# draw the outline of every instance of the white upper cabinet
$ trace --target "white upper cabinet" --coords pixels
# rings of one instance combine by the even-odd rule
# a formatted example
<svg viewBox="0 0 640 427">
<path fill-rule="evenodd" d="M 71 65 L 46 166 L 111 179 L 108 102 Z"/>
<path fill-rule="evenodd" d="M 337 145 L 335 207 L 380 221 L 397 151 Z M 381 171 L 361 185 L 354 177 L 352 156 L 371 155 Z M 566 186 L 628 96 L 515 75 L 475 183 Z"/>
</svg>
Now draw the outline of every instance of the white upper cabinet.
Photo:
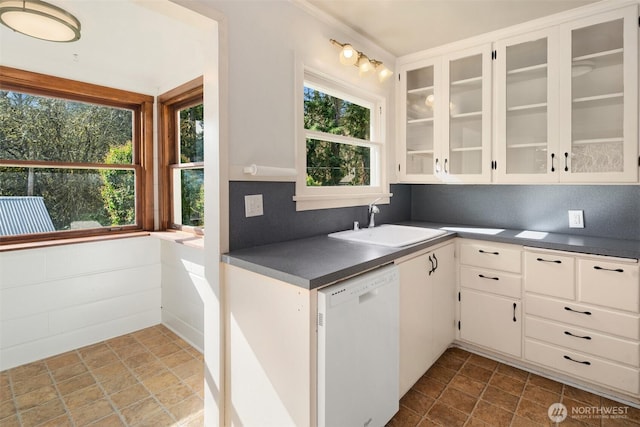
<svg viewBox="0 0 640 427">
<path fill-rule="evenodd" d="M 501 37 L 475 48 L 447 53 L 443 47 L 435 58 L 419 62 L 414 54 L 405 63 L 401 57 L 399 93 L 402 121 L 400 136 L 399 177 L 404 182 L 482 183 L 486 182 L 521 183 L 575 182 L 582 183 L 638 182 L 638 4 L 603 11 L 602 7 L 588 16 L 584 11 L 577 17 L 549 18 L 549 26 L 545 28 L 524 25 L 497 33 Z M 478 41 L 489 39 L 493 35 L 484 35 Z"/>
<path fill-rule="evenodd" d="M 550 29 L 500 41 L 495 44 L 496 53 L 495 68 L 495 97 L 496 101 L 495 172 L 496 180 L 502 182 L 542 182 L 558 180 L 552 169 L 551 154 L 558 152 L 558 91 L 557 30 Z"/>
<path fill-rule="evenodd" d="M 491 175 L 490 165 L 491 105 L 491 47 L 489 43 L 476 48 L 416 62 L 400 67 L 400 105 L 405 106 L 399 114 L 401 125 L 399 151 L 399 172 L 401 180 L 408 182 L 489 182 Z"/>
<path fill-rule="evenodd" d="M 404 101 L 400 113 L 401 150 L 397 155 L 401 158 L 399 170 L 402 181 L 429 182 L 436 182 L 438 179 L 435 172 L 436 144 L 439 139 L 441 123 L 435 101 L 437 97 L 442 99 L 441 88 L 441 71 L 439 57 L 415 63 L 401 69 L 400 90 Z"/>
<path fill-rule="evenodd" d="M 486 44 L 479 47 L 447 55 L 443 59 L 443 73 L 446 89 L 444 101 L 441 107 L 445 109 L 446 122 L 443 131 L 443 148 L 436 160 L 436 173 L 440 170 L 442 179 L 448 182 L 487 182 L 491 180 L 490 154 L 491 146 L 491 44 Z"/>
<path fill-rule="evenodd" d="M 638 9 L 635 5 L 566 24 L 561 27 L 562 47 L 560 73 L 561 78 L 560 91 L 562 108 L 561 115 L 561 143 L 556 165 L 560 171 L 560 181 L 583 182 L 633 182 L 638 180 Z"/>
</svg>

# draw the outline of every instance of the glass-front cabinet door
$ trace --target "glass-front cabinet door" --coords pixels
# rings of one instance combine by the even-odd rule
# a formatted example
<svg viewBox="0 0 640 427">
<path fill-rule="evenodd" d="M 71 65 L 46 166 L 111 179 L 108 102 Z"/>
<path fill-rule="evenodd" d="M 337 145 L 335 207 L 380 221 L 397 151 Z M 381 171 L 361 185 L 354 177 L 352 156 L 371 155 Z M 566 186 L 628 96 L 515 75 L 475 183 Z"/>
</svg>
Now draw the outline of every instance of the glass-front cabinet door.
<svg viewBox="0 0 640 427">
<path fill-rule="evenodd" d="M 399 170 L 401 179 L 406 182 L 434 182 L 438 179 L 435 172 L 436 145 L 438 141 L 440 123 L 438 116 L 437 106 L 440 101 L 436 102 L 437 97 L 441 97 L 440 92 L 440 61 L 436 58 L 431 60 L 422 61 L 407 68 L 402 68 L 400 72 L 400 92 L 404 98 L 401 122 L 401 134 L 400 141 L 404 142 L 401 146 Z"/>
<path fill-rule="evenodd" d="M 445 56 L 443 60 L 443 76 L 445 80 L 445 97 L 442 105 L 443 115 L 447 120 L 443 130 L 443 150 L 436 154 L 435 165 L 436 173 L 440 173 L 443 180 L 450 182 L 489 182 L 491 178 L 490 143 L 491 133 L 491 45 L 486 45 Z"/>
<path fill-rule="evenodd" d="M 493 165 L 496 180 L 502 182 L 540 182 L 557 180 L 557 170 L 558 114 L 558 65 L 556 28 L 495 42 L 495 74 L 497 114 L 495 142 L 495 161 Z"/>
<path fill-rule="evenodd" d="M 614 182 L 637 181 L 638 175 L 638 7 L 634 5 L 568 24 L 562 27 L 563 45 L 571 51 L 562 54 L 560 94 L 563 107 L 567 106 L 566 111 L 567 115 L 562 119 L 566 126 L 561 126 L 561 144 L 558 161 L 561 181 L 588 182 Z"/>
</svg>

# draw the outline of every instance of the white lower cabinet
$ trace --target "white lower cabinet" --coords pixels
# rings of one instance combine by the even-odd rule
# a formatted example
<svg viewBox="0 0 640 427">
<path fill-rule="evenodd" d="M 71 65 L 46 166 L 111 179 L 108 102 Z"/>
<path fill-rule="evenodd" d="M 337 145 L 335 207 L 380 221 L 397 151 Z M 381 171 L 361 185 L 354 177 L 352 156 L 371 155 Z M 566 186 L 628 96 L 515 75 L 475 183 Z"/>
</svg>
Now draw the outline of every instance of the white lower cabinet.
<svg viewBox="0 0 640 427">
<path fill-rule="evenodd" d="M 640 393 L 640 313 L 638 309 L 640 284 L 638 261 L 634 260 L 533 249 L 526 249 L 525 260 L 525 360 L 563 374 L 572 376 L 596 385 L 637 397 Z"/>
<path fill-rule="evenodd" d="M 400 280 L 400 375 L 399 387 L 400 396 L 404 395 L 429 368 L 454 340 L 455 336 L 455 262 L 454 258 L 455 244 L 452 242 L 408 259 L 398 261 Z"/>
<path fill-rule="evenodd" d="M 462 341 L 517 358 L 521 357 L 522 339 L 521 268 L 522 248 L 516 245 L 504 244 L 463 239 L 460 243 L 460 291 L 459 295 L 460 307 L 459 336 Z"/>
<path fill-rule="evenodd" d="M 518 357 L 521 355 L 522 328 L 521 308 L 520 300 L 467 289 L 461 289 L 461 316 L 460 339 L 503 353 Z"/>
</svg>

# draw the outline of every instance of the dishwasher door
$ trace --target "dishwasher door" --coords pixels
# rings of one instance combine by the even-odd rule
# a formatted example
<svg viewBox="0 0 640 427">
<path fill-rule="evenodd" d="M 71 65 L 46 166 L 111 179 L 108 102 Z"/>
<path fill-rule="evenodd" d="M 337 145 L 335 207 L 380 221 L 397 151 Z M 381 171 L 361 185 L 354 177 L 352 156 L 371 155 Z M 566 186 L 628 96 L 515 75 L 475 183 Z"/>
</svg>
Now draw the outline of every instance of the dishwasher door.
<svg viewBox="0 0 640 427">
<path fill-rule="evenodd" d="M 383 427 L 399 409 L 399 276 L 396 266 L 387 266 L 328 287 L 318 291 L 318 427 L 325 427 Z"/>
</svg>

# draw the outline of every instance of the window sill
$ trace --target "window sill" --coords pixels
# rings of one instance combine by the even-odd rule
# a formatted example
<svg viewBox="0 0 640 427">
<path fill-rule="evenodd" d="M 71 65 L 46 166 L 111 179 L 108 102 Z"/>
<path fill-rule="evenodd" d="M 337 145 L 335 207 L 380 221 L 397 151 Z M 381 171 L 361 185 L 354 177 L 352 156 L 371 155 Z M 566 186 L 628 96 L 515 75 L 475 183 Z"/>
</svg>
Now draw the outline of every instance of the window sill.
<svg viewBox="0 0 640 427">
<path fill-rule="evenodd" d="M 117 233 L 106 235 L 91 236 L 72 238 L 47 240 L 0 245 L 0 252 L 6 252 L 20 250 L 33 249 L 82 243 L 94 242 L 118 239 L 149 236 L 151 232 L 143 231 L 137 231 L 135 232 Z"/>
<path fill-rule="evenodd" d="M 204 249 L 204 236 L 186 232 L 175 230 L 166 230 L 168 231 L 150 232 L 151 236 L 158 238 L 162 240 L 171 241 L 177 244 L 181 244 L 198 249 Z"/>
<path fill-rule="evenodd" d="M 352 194 L 337 194 L 315 195 L 297 195 L 292 198 L 296 203 L 296 210 L 300 211 L 333 208 L 351 207 L 356 206 L 365 206 L 377 199 L 379 204 L 386 204 L 390 203 L 390 198 L 394 193 L 384 193 Z"/>
</svg>

